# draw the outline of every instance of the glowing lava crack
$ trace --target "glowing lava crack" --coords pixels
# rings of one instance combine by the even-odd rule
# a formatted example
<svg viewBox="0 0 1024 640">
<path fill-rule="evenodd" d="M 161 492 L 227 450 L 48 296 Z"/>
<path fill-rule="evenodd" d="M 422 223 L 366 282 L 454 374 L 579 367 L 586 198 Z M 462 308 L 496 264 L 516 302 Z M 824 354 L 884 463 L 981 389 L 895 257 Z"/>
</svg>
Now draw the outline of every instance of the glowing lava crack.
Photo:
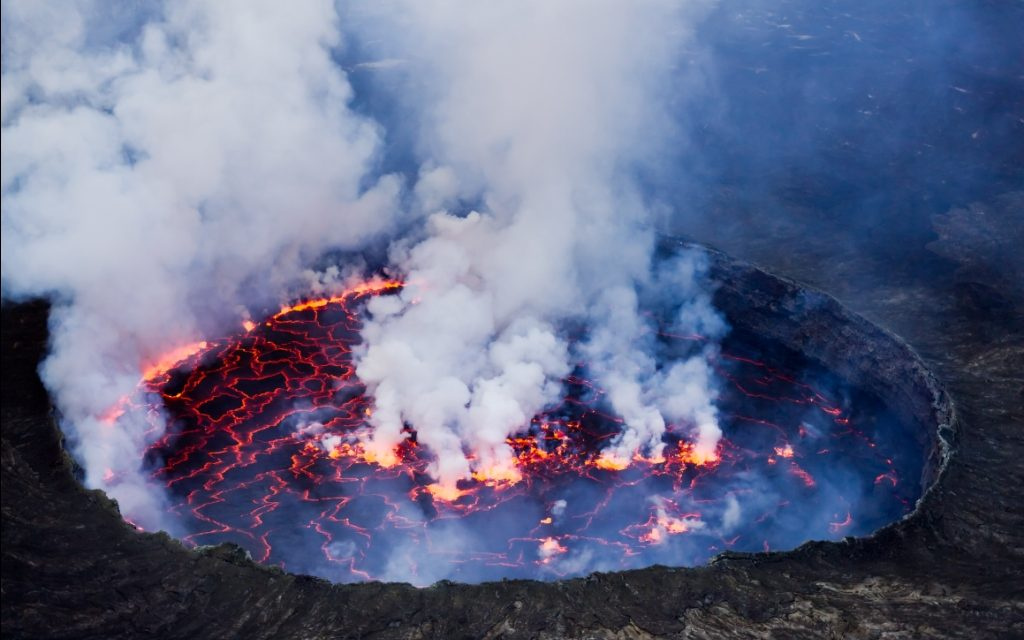
<svg viewBox="0 0 1024 640">
<path fill-rule="evenodd" d="M 452 489 L 434 485 L 425 471 L 430 456 L 417 446 L 415 430 L 391 456 L 373 456 L 359 445 L 372 404 L 355 374 L 352 349 L 359 339 L 361 305 L 367 297 L 397 290 L 401 283 L 382 281 L 367 284 L 338 296 L 289 306 L 237 336 L 180 349 L 149 368 L 139 394 L 109 415 L 112 422 L 123 410 L 148 412 L 155 431 L 143 458 L 154 480 L 164 484 L 187 544 L 237 542 L 261 562 L 338 581 L 382 579 L 428 583 L 444 577 L 472 581 L 510 577 L 547 578 L 660 564 L 696 565 L 724 549 L 751 550 L 792 547 L 803 541 L 866 533 L 907 513 L 919 493 L 916 482 L 900 482 L 921 473 L 905 442 L 888 437 L 893 418 L 874 397 L 856 390 L 791 354 L 779 355 L 785 363 L 770 365 L 757 355 L 758 345 L 727 342 L 714 363 L 724 385 L 719 402 L 725 436 L 714 458 L 700 458 L 683 436 L 670 436 L 662 459 L 617 460 L 601 455 L 604 446 L 621 428 L 581 365 L 565 382 L 564 402 L 545 411 L 508 441 L 516 455 L 514 468 L 478 472 Z M 663 342 L 700 339 L 664 335 Z"/>
</svg>

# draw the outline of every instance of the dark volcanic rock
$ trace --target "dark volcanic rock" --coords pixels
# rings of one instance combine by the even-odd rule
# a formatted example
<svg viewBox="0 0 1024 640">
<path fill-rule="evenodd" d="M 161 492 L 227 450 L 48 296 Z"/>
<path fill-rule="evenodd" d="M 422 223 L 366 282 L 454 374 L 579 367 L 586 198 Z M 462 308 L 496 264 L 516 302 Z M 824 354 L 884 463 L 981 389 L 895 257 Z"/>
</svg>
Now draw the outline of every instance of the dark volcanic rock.
<svg viewBox="0 0 1024 640">
<path fill-rule="evenodd" d="M 718 638 L 723 637 L 834 638 L 1007 637 L 1024 635 L 1024 515 L 1021 510 L 1024 341 L 1012 315 L 987 314 L 959 303 L 952 284 L 891 280 L 884 286 L 849 289 L 849 269 L 886 268 L 882 265 L 836 261 L 828 272 L 812 261 L 800 267 L 788 254 L 779 264 L 796 277 L 842 293 L 844 302 L 905 338 L 925 361 L 887 331 L 845 310 L 833 299 L 720 256 L 715 258 L 716 302 L 735 324 L 766 332 L 865 385 L 923 425 L 921 444 L 933 454 L 924 482 L 942 473 L 911 516 L 864 539 L 808 543 L 789 553 L 724 554 L 705 567 L 690 569 L 653 568 L 552 583 L 517 581 L 470 585 L 443 582 L 423 590 L 400 584 L 336 585 L 255 565 L 240 548 L 227 545 L 190 551 L 163 534 L 140 533 L 122 520 L 110 499 L 78 485 L 35 368 L 46 347 L 47 305 L 40 303 L 4 306 L 2 314 L 3 376 L 2 405 L 2 630 L 5 638 L 286 638 Z M 769 239 L 739 247 L 744 254 L 772 265 Z"/>
<path fill-rule="evenodd" d="M 1008 320 L 1016 316 L 1019 328 L 1024 328 L 1021 317 L 1024 312 L 1024 252 L 1020 251 L 1024 244 L 1024 191 L 1001 195 L 988 204 L 974 203 L 965 208 L 955 208 L 945 214 L 935 216 L 932 222 L 939 238 L 927 245 L 928 249 L 959 264 L 956 274 L 956 288 L 963 305 L 1002 316 Z"/>
</svg>

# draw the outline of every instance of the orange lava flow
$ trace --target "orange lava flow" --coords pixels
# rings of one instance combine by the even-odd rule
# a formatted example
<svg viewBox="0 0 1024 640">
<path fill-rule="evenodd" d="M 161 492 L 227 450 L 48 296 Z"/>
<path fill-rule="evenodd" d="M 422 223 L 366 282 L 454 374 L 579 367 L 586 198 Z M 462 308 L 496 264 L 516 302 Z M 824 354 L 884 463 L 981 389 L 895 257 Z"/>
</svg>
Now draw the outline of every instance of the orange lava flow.
<svg viewBox="0 0 1024 640">
<path fill-rule="evenodd" d="M 146 382 L 150 381 L 164 374 L 189 358 L 199 353 L 208 347 L 209 343 L 205 341 L 199 341 L 177 347 L 157 357 L 154 362 L 144 367 L 142 373 L 142 380 Z"/>
<path fill-rule="evenodd" d="M 881 496 L 902 512 L 913 502 L 895 458 L 858 427 L 851 408 L 810 384 L 755 358 L 723 355 L 716 365 L 723 382 L 723 439 L 714 450 L 701 449 L 692 441 L 693 425 L 670 425 L 659 449 L 618 456 L 611 445 L 622 428 L 582 363 L 563 382 L 564 397 L 506 439 L 507 451 L 487 457 L 465 450 L 470 472 L 456 483 L 440 483 L 430 474 L 438 460 L 418 442 L 415 425 L 406 425 L 402 441 L 393 448 L 378 446 L 371 437 L 373 401 L 356 375 L 355 349 L 361 339 L 361 309 L 372 296 L 395 294 L 404 285 L 398 280 L 373 280 L 331 296 L 286 305 L 260 322 L 244 320 L 238 333 L 221 340 L 184 345 L 144 366 L 140 392 L 105 415 L 113 424 L 126 409 L 168 419 L 154 426 L 153 443 L 140 455 L 153 482 L 162 484 L 189 545 L 235 542 L 248 549 L 256 560 L 340 581 L 392 578 L 395 566 L 431 577 L 428 567 L 443 563 L 455 578 L 482 579 L 579 575 L 592 557 L 599 567 L 630 568 L 654 563 L 695 564 L 725 549 L 786 548 L 796 522 L 800 536 L 834 537 L 859 531 L 858 512 L 852 507 L 864 494 Z M 865 479 L 847 491 L 829 484 L 840 451 L 852 456 Z M 810 521 L 797 513 L 801 502 L 821 499 L 837 502 L 813 507 Z M 665 335 L 665 341 L 694 341 L 700 337 Z M 752 478 L 764 483 L 764 499 Z"/>
<path fill-rule="evenodd" d="M 340 304 L 360 296 L 373 295 L 400 290 L 404 284 L 401 280 L 375 279 L 357 284 L 329 297 L 315 298 L 290 305 L 283 305 L 278 312 L 270 318 L 275 321 L 289 314 L 310 309 L 320 309 L 332 304 Z M 140 388 L 165 375 L 170 371 L 186 363 L 195 356 L 199 355 L 210 347 L 212 343 L 205 341 L 197 341 L 175 347 L 159 355 L 150 362 L 142 366 Z M 99 417 L 102 422 L 112 424 L 123 415 L 126 404 L 130 401 L 130 397 L 124 397 Z M 243 330 L 248 333 L 255 329 L 257 324 L 247 319 L 242 322 Z"/>
<path fill-rule="evenodd" d="M 331 304 L 343 303 L 355 297 L 369 295 L 376 295 L 399 290 L 404 286 L 404 282 L 397 280 L 381 280 L 372 280 L 355 285 L 338 294 L 329 297 L 313 299 L 290 305 L 283 305 L 278 312 L 271 317 L 272 320 L 277 320 L 287 315 L 301 311 L 321 309 Z"/>
</svg>

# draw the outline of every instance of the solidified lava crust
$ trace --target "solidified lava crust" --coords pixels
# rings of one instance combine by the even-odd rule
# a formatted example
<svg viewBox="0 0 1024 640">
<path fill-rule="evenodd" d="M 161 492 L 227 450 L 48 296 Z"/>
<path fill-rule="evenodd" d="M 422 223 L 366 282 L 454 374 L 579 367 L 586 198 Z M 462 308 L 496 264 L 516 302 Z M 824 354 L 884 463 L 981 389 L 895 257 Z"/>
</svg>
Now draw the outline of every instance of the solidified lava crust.
<svg viewBox="0 0 1024 640">
<path fill-rule="evenodd" d="M 357 434 L 369 432 L 372 403 L 356 376 L 353 357 L 365 299 L 396 290 L 397 282 L 282 311 L 238 334 L 207 345 L 171 368 L 150 375 L 133 409 L 145 411 L 161 435 L 145 452 L 153 480 L 165 485 L 172 515 L 189 545 L 236 542 L 262 563 L 341 582 L 386 579 L 429 584 L 443 578 L 472 582 L 508 578 L 554 579 L 654 565 L 695 566 L 721 552 L 790 549 L 807 540 L 867 534 L 909 513 L 934 476 L 922 453 L 935 450 L 929 421 L 906 410 L 890 410 L 877 396 L 847 383 L 828 370 L 828 359 L 813 359 L 759 335 L 757 325 L 738 327 L 708 354 L 719 379 L 718 413 L 724 436 L 713 458 L 696 453 L 685 425 L 669 425 L 662 452 L 609 461 L 601 450 L 623 427 L 582 363 L 564 383 L 564 396 L 506 440 L 513 459 L 509 468 L 475 468 L 473 476 L 446 490 L 429 482 L 430 453 L 418 446 L 414 429 L 388 460 L 363 449 Z M 670 362 L 708 348 L 706 337 L 670 333 L 664 326 L 656 340 L 663 359 Z"/>
<path fill-rule="evenodd" d="M 3 307 L 3 535 L 2 626 L 5 637 L 248 637 L 451 637 L 529 638 L 694 637 L 881 637 L 993 637 L 1021 632 L 1021 515 L 1010 498 L 1020 441 L 1012 439 L 1015 410 L 1002 378 L 977 375 L 979 362 L 971 359 L 980 349 L 966 330 L 939 332 L 922 323 L 910 341 L 947 354 L 945 359 L 930 358 L 957 399 L 957 408 L 917 356 L 900 339 L 842 308 L 834 299 L 717 254 L 714 259 L 715 302 L 735 328 L 770 337 L 871 391 L 906 419 L 928 459 L 920 482 L 928 488 L 913 514 L 865 538 L 808 543 L 791 552 L 721 554 L 708 566 L 691 569 L 651 568 L 555 582 L 507 581 L 470 586 L 444 582 L 423 590 L 400 584 L 337 585 L 256 565 L 232 544 L 190 551 L 164 534 L 139 533 L 121 520 L 115 506 L 99 492 L 84 490 L 77 482 L 35 368 L 45 350 L 48 307 L 42 302 Z M 953 455 L 954 435 L 968 425 L 967 439 L 987 458 Z M 956 309 L 939 309 L 958 330 L 982 322 Z M 984 442 L 1016 442 L 1004 452 Z"/>
</svg>

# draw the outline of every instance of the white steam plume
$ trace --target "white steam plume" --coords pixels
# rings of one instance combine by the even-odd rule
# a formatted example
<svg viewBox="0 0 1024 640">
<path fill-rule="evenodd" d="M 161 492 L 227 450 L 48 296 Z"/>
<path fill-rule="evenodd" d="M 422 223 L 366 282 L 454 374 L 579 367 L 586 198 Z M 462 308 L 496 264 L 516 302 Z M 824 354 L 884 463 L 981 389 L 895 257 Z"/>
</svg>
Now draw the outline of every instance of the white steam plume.
<svg viewBox="0 0 1024 640">
<path fill-rule="evenodd" d="M 400 182 L 390 175 L 368 181 L 379 144 L 377 127 L 346 107 L 353 94 L 344 75 L 331 59 L 331 49 L 340 45 L 339 21 L 331 2 L 174 2 L 152 16 L 120 14 L 117 5 L 84 2 L 55 4 L 32 1 L 3 3 L 2 150 L 2 273 L 4 296 L 50 295 L 53 299 L 52 352 L 41 372 L 54 397 L 89 486 L 105 488 L 129 514 L 150 526 L 163 526 L 157 495 L 138 473 L 145 422 L 124 418 L 113 428 L 100 418 L 138 383 L 141 368 L 165 350 L 224 331 L 226 322 L 237 322 L 239 304 L 279 303 L 285 288 L 310 260 L 328 248 L 356 246 L 390 226 Z"/>
<path fill-rule="evenodd" d="M 358 373 L 376 399 L 368 445 L 380 459 L 390 454 L 408 424 L 439 460 L 432 471 L 443 486 L 450 486 L 474 472 L 514 480 L 505 438 L 558 397 L 561 378 L 571 369 L 570 347 L 557 329 L 569 318 L 585 320 L 593 332 L 579 350 L 626 426 L 610 455 L 627 458 L 639 452 L 658 454 L 667 420 L 686 421 L 696 430 L 699 450 L 712 455 L 719 435 L 707 362 L 701 356 L 659 371 L 652 351 L 652 326 L 638 314 L 637 289 L 651 289 L 653 241 L 650 215 L 631 176 L 637 164 L 650 160 L 671 136 L 662 91 L 689 33 L 694 7 L 668 3 L 460 3 L 400 4 L 402 10 L 361 17 L 378 38 L 382 58 L 408 60 L 410 82 L 397 87 L 420 122 L 423 165 L 415 192 L 429 220 L 427 238 L 410 249 L 405 243 L 394 250 L 392 259 L 408 277 L 408 285 L 399 297 L 372 301 Z M 704 298 L 680 315 L 681 322 L 719 329 L 721 322 Z M 697 296 L 693 264 L 677 270 L 668 296 Z M 458 216 L 450 211 L 463 201 L 480 203 L 470 215 Z"/>
<path fill-rule="evenodd" d="M 616 286 L 600 293 L 592 308 L 592 321 L 596 328 L 581 348 L 590 368 L 606 388 L 610 401 L 624 421 L 626 427 L 606 453 L 612 460 L 626 461 L 639 450 L 657 458 L 662 452 L 662 438 L 670 424 L 689 425 L 697 459 L 710 460 L 716 456 L 716 447 L 721 434 L 714 402 L 717 395 L 708 361 L 717 352 L 717 340 L 726 329 L 723 319 L 713 308 L 700 279 L 707 267 L 701 254 L 684 254 L 656 266 L 650 281 L 641 293 L 657 298 L 666 297 L 674 301 L 674 314 L 667 326 L 671 334 L 712 338 L 697 356 L 673 359 L 666 367 L 658 362 L 655 325 L 641 313 L 639 294 L 631 289 Z"/>
<path fill-rule="evenodd" d="M 148 15 L 124 15 L 104 3 L 54 6 L 13 0 L 3 4 L 2 278 L 5 296 L 49 295 L 54 301 L 52 353 L 42 369 L 90 485 L 104 488 L 144 525 L 164 527 L 158 497 L 137 469 L 149 425 L 128 415 L 112 428 L 102 418 L 137 382 L 143 367 L 169 348 L 221 333 L 250 307 L 280 302 L 311 261 L 328 249 L 355 248 L 396 226 L 400 179 L 378 175 L 381 129 L 349 108 L 353 90 L 331 56 L 341 43 L 341 23 L 332 3 L 180 2 Z M 684 421 L 707 452 L 717 441 L 713 388 L 703 355 L 660 370 L 654 359 L 650 327 L 636 301 L 663 286 L 652 268 L 651 213 L 631 175 L 674 140 L 663 91 L 702 3 L 532 3 L 369 4 L 351 13 L 353 31 L 380 46 L 385 69 L 403 68 L 410 81 L 396 88 L 417 127 L 422 166 L 412 191 L 412 214 L 429 216 L 423 237 L 394 244 L 392 259 L 409 283 L 399 296 L 372 300 L 358 370 L 376 403 L 368 445 L 384 461 L 409 423 L 438 459 L 432 473 L 447 486 L 475 471 L 514 479 L 505 438 L 558 396 L 561 378 L 583 357 L 626 424 L 613 454 L 655 453 L 667 423 Z M 721 323 L 698 290 L 699 266 L 683 259 L 665 295 L 687 299 L 677 318 L 690 331 L 716 332 Z M 562 332 L 568 319 L 591 326 L 589 338 L 574 348 Z M 455 215 L 465 201 L 477 203 L 471 215 Z"/>
</svg>

